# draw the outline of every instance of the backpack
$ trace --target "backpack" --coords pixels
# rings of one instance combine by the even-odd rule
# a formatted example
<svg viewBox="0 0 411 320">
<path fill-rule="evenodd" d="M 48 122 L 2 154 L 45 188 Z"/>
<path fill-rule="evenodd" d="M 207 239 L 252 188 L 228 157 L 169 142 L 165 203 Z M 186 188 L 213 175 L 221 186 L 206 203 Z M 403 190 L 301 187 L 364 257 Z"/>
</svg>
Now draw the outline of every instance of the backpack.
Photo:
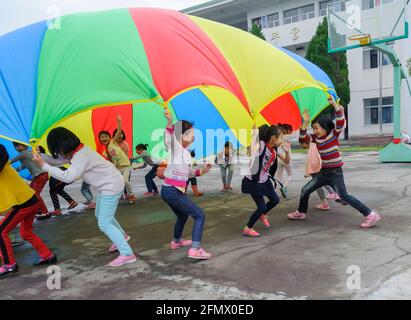
<svg viewBox="0 0 411 320">
<path fill-rule="evenodd" d="M 311 175 L 320 171 L 322 166 L 322 161 L 316 143 L 311 142 L 309 146 L 306 168 L 306 175 Z"/>
</svg>

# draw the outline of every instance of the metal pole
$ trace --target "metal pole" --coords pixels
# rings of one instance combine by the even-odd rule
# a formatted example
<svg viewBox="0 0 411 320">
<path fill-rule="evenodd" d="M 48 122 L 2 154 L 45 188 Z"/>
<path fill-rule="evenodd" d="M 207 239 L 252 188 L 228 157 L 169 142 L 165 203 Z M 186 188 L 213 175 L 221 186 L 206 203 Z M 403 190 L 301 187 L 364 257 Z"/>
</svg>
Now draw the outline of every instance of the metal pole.
<svg viewBox="0 0 411 320">
<path fill-rule="evenodd" d="M 399 65 L 394 67 L 394 138 L 400 138 L 401 128 L 401 65 Z"/>
<path fill-rule="evenodd" d="M 380 135 L 381 137 L 383 134 L 383 128 L 382 109 L 382 94 L 383 96 L 382 89 L 382 68 L 383 58 L 383 54 L 382 52 L 378 50 L 378 54 L 379 74 L 379 100 L 378 105 L 379 103 L 378 110 L 378 116 Z"/>
<path fill-rule="evenodd" d="M 380 136 L 384 135 L 383 134 L 383 129 L 382 108 L 382 72 L 383 54 L 384 53 L 379 50 L 378 51 L 377 50 L 378 54 L 379 76 L 379 101 L 378 114 L 379 124 Z M 379 37 L 381 40 L 382 36 L 382 32 L 381 28 L 382 22 L 382 4 L 380 1 L 379 6 L 379 22 L 380 22 L 378 27 L 379 29 Z"/>
</svg>

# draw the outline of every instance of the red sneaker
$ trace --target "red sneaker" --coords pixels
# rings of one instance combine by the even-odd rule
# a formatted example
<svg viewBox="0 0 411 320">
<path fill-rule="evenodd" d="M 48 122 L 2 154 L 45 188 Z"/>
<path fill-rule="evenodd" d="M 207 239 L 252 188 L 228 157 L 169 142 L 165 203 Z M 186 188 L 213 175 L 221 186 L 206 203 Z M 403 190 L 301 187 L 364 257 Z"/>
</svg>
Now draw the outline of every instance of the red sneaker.
<svg viewBox="0 0 411 320">
<path fill-rule="evenodd" d="M 270 227 L 270 224 L 268 218 L 266 214 L 264 214 L 260 216 L 259 220 L 263 222 L 263 223 L 266 227 Z"/>
</svg>

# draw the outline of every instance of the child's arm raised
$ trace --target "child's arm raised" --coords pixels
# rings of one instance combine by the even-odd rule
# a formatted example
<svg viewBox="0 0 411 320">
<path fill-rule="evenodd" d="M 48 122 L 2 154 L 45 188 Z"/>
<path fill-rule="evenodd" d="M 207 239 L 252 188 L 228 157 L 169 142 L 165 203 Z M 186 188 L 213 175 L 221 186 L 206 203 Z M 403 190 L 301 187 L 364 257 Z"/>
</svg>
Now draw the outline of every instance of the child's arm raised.
<svg viewBox="0 0 411 320">
<path fill-rule="evenodd" d="M 169 110 L 167 108 L 164 113 L 164 115 L 167 120 L 166 130 L 164 139 L 165 145 L 167 149 L 170 147 L 171 143 L 172 136 L 174 133 L 172 121 L 172 116 Z"/>
<path fill-rule="evenodd" d="M 307 129 L 309 125 L 310 118 L 309 113 L 307 109 L 305 109 L 302 115 L 303 124 L 302 125 L 300 129 L 300 133 L 299 142 L 302 143 L 310 143 L 311 141 L 311 136 L 309 135 L 307 135 Z"/>
<path fill-rule="evenodd" d="M 118 138 L 122 132 L 122 118 L 118 113 L 116 117 L 117 125 L 117 130 L 115 136 L 113 138 L 114 141 L 117 141 Z"/>
<path fill-rule="evenodd" d="M 331 95 L 328 99 L 328 102 L 334 107 L 335 111 L 336 119 L 336 123 L 335 132 L 338 134 L 340 134 L 343 130 L 345 126 L 346 122 L 344 114 L 344 108 L 336 102 L 332 96 Z"/>
</svg>

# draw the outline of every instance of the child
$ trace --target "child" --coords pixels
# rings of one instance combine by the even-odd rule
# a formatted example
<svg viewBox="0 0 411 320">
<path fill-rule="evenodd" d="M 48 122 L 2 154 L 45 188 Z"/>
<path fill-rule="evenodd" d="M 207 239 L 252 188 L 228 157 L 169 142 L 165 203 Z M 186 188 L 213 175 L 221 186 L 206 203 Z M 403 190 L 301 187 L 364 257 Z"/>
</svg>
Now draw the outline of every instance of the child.
<svg viewBox="0 0 411 320">
<path fill-rule="evenodd" d="M 336 124 L 328 117 L 320 116 L 313 120 L 312 127 L 315 134 L 307 135 L 307 128 L 309 124 L 310 117 L 306 109 L 303 114 L 303 124 L 300 130 L 300 142 L 312 142 L 316 143 L 322 162 L 322 167 L 320 172 L 313 177 L 313 179 L 304 186 L 301 192 L 299 207 L 297 211 L 288 214 L 288 218 L 292 220 L 300 220 L 304 219 L 307 212 L 309 198 L 310 194 L 322 186 L 329 185 L 335 190 L 343 201 L 349 204 L 365 216 L 365 220 L 361 225 L 362 228 L 370 228 L 381 219 L 377 212 L 370 209 L 360 201 L 347 193 L 342 169 L 343 163 L 338 147 L 339 143 L 338 138 L 344 127 L 345 123 L 343 108 L 330 96 L 328 100 L 335 110 L 336 114 Z"/>
<path fill-rule="evenodd" d="M 20 161 L 22 165 L 16 170 L 21 172 L 24 168 L 28 169 L 32 177 L 32 181 L 29 186 L 36 192 L 36 196 L 38 200 L 39 204 L 38 208 L 40 213 L 36 216 L 38 220 L 46 219 L 51 217 L 45 204 L 40 194 L 45 186 L 49 179 L 48 174 L 36 166 L 36 165 L 33 161 L 33 156 L 32 151 L 28 150 L 28 146 L 15 142 L 13 142 L 14 147 L 20 154 L 11 160 L 11 164 Z"/>
<path fill-rule="evenodd" d="M 54 216 L 61 216 L 62 214 L 60 207 L 60 203 L 58 198 L 58 194 L 59 195 L 66 200 L 69 204 L 68 210 L 74 209 L 79 204 L 71 198 L 64 190 L 65 186 L 69 185 L 56 179 L 52 177 L 50 177 L 49 182 L 49 190 L 50 196 L 52 200 L 54 211 L 50 213 L 49 214 L 49 215 Z M 39 146 L 39 152 L 45 155 L 46 151 L 45 150 L 42 146 Z M 66 170 L 64 166 L 59 169 Z"/>
<path fill-rule="evenodd" d="M 305 169 L 305 173 L 304 178 L 313 177 L 320 171 L 321 167 L 321 159 L 317 147 L 315 143 L 306 143 L 301 143 L 301 147 L 308 150 L 307 160 Z M 321 202 L 319 205 L 315 205 L 317 209 L 324 211 L 331 210 L 326 197 L 324 188 L 327 186 L 323 186 L 316 190 Z M 317 167 L 314 170 L 313 167 Z"/>
<path fill-rule="evenodd" d="M 190 177 L 187 182 L 185 190 L 186 195 L 189 183 L 191 183 L 193 195 L 197 197 L 203 196 L 203 193 L 198 191 L 198 185 L 196 177 Z M 195 152 L 193 151 L 192 150 L 190 154 L 192 159 L 191 162 L 190 167 L 193 168 L 197 167 L 197 163 L 195 159 Z"/>
<path fill-rule="evenodd" d="M 147 152 L 148 144 L 138 144 L 136 147 L 136 153 L 139 155 L 130 159 L 130 161 L 136 161 L 139 159 L 143 159 L 143 165 L 137 169 L 142 169 L 147 167 L 147 165 L 152 166 L 151 170 L 146 174 L 145 179 L 147 190 L 148 191 L 143 194 L 149 196 L 154 195 L 158 195 L 159 193 L 158 189 L 154 181 L 153 181 L 156 176 L 156 173 L 160 163 L 154 162 L 151 157 L 151 155 Z"/>
<path fill-rule="evenodd" d="M 168 151 L 168 165 L 164 173 L 165 179 L 161 191 L 161 197 L 171 208 L 177 217 L 177 220 L 174 229 L 174 238 L 169 245 L 172 250 L 184 247 L 191 246 L 188 252 L 188 257 L 195 259 L 210 259 L 212 255 L 201 248 L 201 242 L 205 218 L 203 211 L 186 196 L 184 192 L 189 177 L 200 176 L 206 173 L 210 170 L 211 164 L 201 169 L 193 170 L 190 166 L 191 159 L 190 154 L 187 148 L 194 140 L 194 133 L 193 124 L 183 120 L 176 122 L 173 127 L 171 113 L 166 109 L 165 114 L 167 121 L 167 125 L 165 133 L 165 144 Z M 192 235 L 192 241 L 182 239 L 183 230 L 189 216 L 193 216 L 194 224 Z"/>
<path fill-rule="evenodd" d="M 118 145 L 128 157 L 130 149 L 130 148 L 127 142 L 126 141 L 126 136 L 123 130 L 117 134 L 118 130 L 119 129 L 115 129 L 113 132 L 113 136 L 117 145 Z"/>
<path fill-rule="evenodd" d="M 9 273 L 13 273 L 18 272 L 18 266 L 15 260 L 9 236 L 9 233 L 20 223 L 20 232 L 23 239 L 30 242 L 35 250 L 39 253 L 40 259 L 33 264 L 38 265 L 53 264 L 57 262 L 57 258 L 49 249 L 39 237 L 33 233 L 33 222 L 36 214 L 40 209 L 41 205 L 35 194 L 36 192 L 25 183 L 11 166 L 9 162 L 9 156 L 5 147 L 0 143 L 0 188 L 1 192 L 0 203 L 0 212 L 10 210 L 0 222 L 0 249 L 2 261 L 0 268 L 0 276 L 4 276 Z"/>
<path fill-rule="evenodd" d="M 280 187 L 280 191 L 283 197 L 283 198 L 287 198 L 288 192 L 288 187 L 290 182 L 291 182 L 292 177 L 292 173 L 291 158 L 289 164 L 285 164 L 281 159 L 279 159 L 275 178 L 282 183 L 282 186 Z M 287 124 L 278 124 L 279 129 L 281 130 L 284 136 L 292 134 L 292 129 L 291 125 Z M 281 155 L 285 153 L 282 146 L 281 148 L 278 148 L 278 154 Z M 287 179 L 283 179 L 283 173 L 285 169 L 287 175 Z M 291 157 L 291 143 L 290 145 L 289 151 Z M 289 142 L 287 139 L 287 146 Z"/>
<path fill-rule="evenodd" d="M 261 220 L 267 228 L 270 226 L 267 216 L 269 211 L 275 207 L 279 203 L 279 199 L 270 180 L 270 174 L 272 178 L 275 173 L 269 170 L 275 165 L 278 156 L 286 164 L 290 163 L 289 146 L 288 142 L 284 144 L 284 155 L 278 155 L 277 150 L 283 143 L 283 133 L 278 127 L 265 125 L 257 129 L 253 127 L 252 134 L 252 143 L 251 147 L 252 155 L 251 166 L 252 172 L 243 178 L 242 183 L 242 192 L 251 195 L 257 206 L 256 211 L 251 215 L 249 220 L 243 231 L 243 235 L 251 237 L 257 237 L 261 235 L 253 229 L 257 220 Z M 264 196 L 269 198 L 269 202 L 265 204 Z"/>
<path fill-rule="evenodd" d="M 115 141 L 116 143 L 127 156 L 128 158 L 129 156 L 129 151 L 130 149 L 128 144 L 126 141 L 126 136 L 124 131 L 122 130 L 117 135 L 118 129 L 115 129 L 112 136 L 115 137 L 116 140 Z M 125 187 L 124 191 L 124 195 L 125 199 L 129 199 L 128 198 L 127 188 Z M 131 176 L 131 169 L 128 178 L 128 182 L 130 182 Z"/>
<path fill-rule="evenodd" d="M 105 233 L 113 243 L 109 250 L 111 252 L 118 248 L 120 255 L 107 265 L 114 267 L 118 267 L 136 261 L 136 257 L 127 242 L 130 238 L 121 227 L 115 218 L 116 209 L 124 187 L 124 180 L 120 172 L 109 162 L 96 152 L 82 144 L 77 136 L 69 130 L 62 127 L 59 127 L 51 130 L 47 137 L 48 149 L 54 158 L 60 157 L 71 163 L 70 167 L 64 171 L 58 168 L 48 165 L 39 154 L 34 155 L 34 161 L 44 170 L 48 172 L 53 177 L 66 183 L 71 183 L 80 178 L 97 189 L 99 193 L 97 197 L 97 203 L 95 212 L 100 230 Z"/>
<path fill-rule="evenodd" d="M 231 142 L 227 141 L 224 146 L 224 149 L 217 155 L 215 163 L 219 165 L 221 173 L 223 185 L 221 192 L 233 190 L 231 183 L 234 171 L 234 163 L 235 159 L 234 157 L 235 151 Z"/>
<path fill-rule="evenodd" d="M 123 176 L 127 193 L 127 198 L 129 203 L 133 204 L 136 200 L 131 183 L 129 182 L 129 178 L 131 170 L 131 166 L 130 161 L 127 154 L 123 151 L 118 143 L 119 137 L 122 133 L 121 127 L 122 125 L 122 118 L 117 114 L 117 123 L 118 127 L 115 136 L 111 139 L 109 133 L 105 131 L 99 132 L 99 139 L 101 143 L 105 146 L 107 158 L 113 163 Z"/>
</svg>

